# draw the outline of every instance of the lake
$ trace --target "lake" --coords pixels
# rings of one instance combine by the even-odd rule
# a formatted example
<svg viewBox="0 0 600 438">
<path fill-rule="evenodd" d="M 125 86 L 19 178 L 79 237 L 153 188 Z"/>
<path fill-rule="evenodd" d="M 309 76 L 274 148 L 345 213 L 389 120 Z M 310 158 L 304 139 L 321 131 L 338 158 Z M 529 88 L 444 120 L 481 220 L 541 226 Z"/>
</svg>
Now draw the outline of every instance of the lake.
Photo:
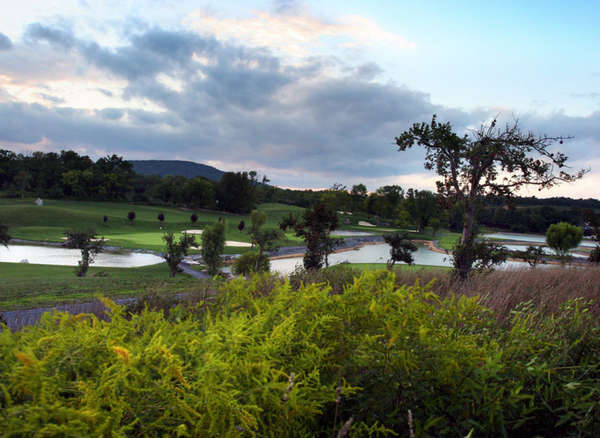
<svg viewBox="0 0 600 438">
<path fill-rule="evenodd" d="M 546 239 L 545 235 L 537 234 L 528 234 L 510 233 L 499 232 L 493 233 L 484 234 L 483 237 L 493 239 L 506 240 L 523 241 L 525 242 L 546 243 Z M 583 239 L 579 246 L 588 247 L 595 247 L 596 243 L 589 240 Z"/>
<path fill-rule="evenodd" d="M 390 245 L 382 244 L 367 245 L 355 250 L 346 251 L 332 254 L 329 257 L 329 264 L 333 265 L 345 262 L 354 263 L 386 263 L 389 258 Z M 417 245 L 417 251 L 413 253 L 414 263 L 418 265 L 425 265 L 445 267 L 452 267 L 452 258 L 451 256 L 433 251 L 422 245 Z M 302 256 L 282 259 L 271 260 L 271 270 L 276 271 L 284 275 L 291 273 L 297 265 L 302 266 L 303 262 Z M 509 261 L 499 266 L 501 269 L 516 268 L 529 268 L 528 263 Z M 550 265 L 541 265 L 545 267 Z"/>
<path fill-rule="evenodd" d="M 32 264 L 60 265 L 67 266 L 77 266 L 81 256 L 80 250 L 59 247 L 47 246 L 21 245 L 10 245 L 7 247 L 0 245 L 0 262 L 7 262 L 18 263 L 23 260 L 26 260 Z M 126 253 L 117 253 L 105 252 L 97 255 L 96 259 L 91 266 L 106 267 L 138 267 L 156 264 L 164 262 L 164 259 L 153 254 L 139 253 L 132 252 Z"/>
</svg>

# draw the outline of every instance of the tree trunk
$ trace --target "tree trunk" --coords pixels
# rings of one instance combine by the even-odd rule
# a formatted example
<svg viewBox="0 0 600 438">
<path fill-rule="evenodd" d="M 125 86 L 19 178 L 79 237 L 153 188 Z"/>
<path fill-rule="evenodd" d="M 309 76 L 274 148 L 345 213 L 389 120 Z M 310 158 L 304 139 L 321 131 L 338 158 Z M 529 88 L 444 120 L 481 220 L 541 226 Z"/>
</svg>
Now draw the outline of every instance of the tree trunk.
<svg viewBox="0 0 600 438">
<path fill-rule="evenodd" d="M 470 273 L 473 264 L 472 249 L 471 249 L 474 238 L 473 233 L 475 209 L 475 204 L 473 200 L 468 200 L 465 210 L 463 228 L 460 244 L 462 248 L 460 251 L 455 251 L 455 267 L 459 276 L 462 280 L 466 280 Z"/>
<path fill-rule="evenodd" d="M 256 259 L 254 272 L 258 272 L 259 264 L 262 258 L 263 250 L 263 248 L 260 244 L 259 246 L 259 250 L 257 258 Z"/>
</svg>

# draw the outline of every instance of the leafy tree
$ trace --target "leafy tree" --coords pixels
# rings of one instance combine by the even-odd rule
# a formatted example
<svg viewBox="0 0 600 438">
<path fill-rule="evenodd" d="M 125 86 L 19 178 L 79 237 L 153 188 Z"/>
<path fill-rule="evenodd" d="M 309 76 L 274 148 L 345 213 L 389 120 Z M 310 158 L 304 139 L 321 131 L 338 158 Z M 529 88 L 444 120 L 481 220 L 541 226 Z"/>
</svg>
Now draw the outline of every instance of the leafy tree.
<svg viewBox="0 0 600 438">
<path fill-rule="evenodd" d="M 178 266 L 182 261 L 184 257 L 188 254 L 188 250 L 190 247 L 195 245 L 195 237 L 184 232 L 177 243 L 172 232 L 168 232 L 162 237 L 166 244 L 165 251 L 162 256 L 166 261 L 170 270 L 170 276 L 173 277 L 178 273 Z"/>
<path fill-rule="evenodd" d="M 133 211 L 129 211 L 127 215 L 128 220 L 129 220 L 131 225 L 133 225 L 133 222 L 136 216 L 136 213 Z"/>
<path fill-rule="evenodd" d="M 254 208 L 256 195 L 256 187 L 258 183 L 256 179 L 256 172 L 253 171 L 249 173 L 245 172 L 226 172 L 216 186 L 216 199 L 218 209 L 235 213 L 248 213 Z"/>
<path fill-rule="evenodd" d="M 474 247 L 476 204 L 481 197 L 487 195 L 510 197 L 515 191 L 524 186 L 535 185 L 540 189 L 549 188 L 561 182 L 570 182 L 581 178 L 587 171 L 581 170 L 572 174 L 565 171 L 567 157 L 561 152 L 552 152 L 549 147 L 556 142 L 562 143 L 565 137 L 538 136 L 521 131 L 518 121 L 499 129 L 495 119 L 488 125 L 483 125 L 476 131 L 462 137 L 453 132 L 450 123 L 438 123 L 434 114 L 431 123 L 416 123 L 408 130 L 395 139 L 399 151 L 404 151 L 414 146 L 422 146 L 425 150 L 425 168 L 431 170 L 435 169 L 441 180 L 437 181 L 437 188 L 440 195 L 460 203 L 464 206 L 464 218 L 460 243 L 461 258 L 455 258 L 455 266 L 458 276 L 463 279 L 467 278 L 479 253 Z"/>
<path fill-rule="evenodd" d="M 407 193 L 406 202 L 407 209 L 414 221 L 418 232 L 423 232 L 428 225 L 432 217 L 440 214 L 440 206 L 438 198 L 434 193 L 426 190 L 417 190 L 409 189 Z"/>
<path fill-rule="evenodd" d="M 79 278 L 85 276 L 89 268 L 89 265 L 93 263 L 95 258 L 98 253 L 102 252 L 105 242 L 103 238 L 99 239 L 96 238 L 96 232 L 90 229 L 85 231 L 77 230 L 69 230 L 64 233 L 67 238 L 65 246 L 69 248 L 81 249 L 81 258 L 75 271 L 76 274 Z"/>
<path fill-rule="evenodd" d="M 11 237 L 8 233 L 8 227 L 0 222 L 0 244 L 3 244 L 4 246 L 8 246 L 9 240 L 10 242 Z"/>
<path fill-rule="evenodd" d="M 214 208 L 215 204 L 215 184 L 205 178 L 200 177 L 196 177 L 187 181 L 183 187 L 184 197 L 184 203 L 190 207 L 195 208 Z"/>
<path fill-rule="evenodd" d="M 441 226 L 441 221 L 438 217 L 434 217 L 429 220 L 429 224 L 431 227 L 433 236 L 437 236 L 436 235 L 439 230 Z"/>
<path fill-rule="evenodd" d="M 544 252 L 542 247 L 530 245 L 525 251 L 516 251 L 514 256 L 521 258 L 529 264 L 533 268 L 540 263 L 544 263 L 543 260 Z"/>
<path fill-rule="evenodd" d="M 328 209 L 320 202 L 304 212 L 301 222 L 291 215 L 284 218 L 280 224 L 280 228 L 285 231 L 288 228 L 292 228 L 298 237 L 303 237 L 306 244 L 306 252 L 303 261 L 305 269 L 319 269 L 324 265 L 328 266 L 328 255 L 334 250 L 336 241 L 330 237 L 330 233 L 338 227 L 338 220 L 336 212 Z"/>
<path fill-rule="evenodd" d="M 195 213 L 191 215 L 190 218 L 191 223 L 194 224 L 197 222 L 198 218 L 198 217 Z"/>
<path fill-rule="evenodd" d="M 158 214 L 157 218 L 160 222 L 162 226 L 163 221 L 164 223 L 165 217 L 164 212 L 163 214 L 162 212 Z"/>
<path fill-rule="evenodd" d="M 356 212 L 361 211 L 365 209 L 365 202 L 367 198 L 367 189 L 365 185 L 361 183 L 357 185 L 353 185 L 350 193 L 351 205 L 351 211 Z"/>
<path fill-rule="evenodd" d="M 592 228 L 593 238 L 596 242 L 596 246 L 592 250 L 589 255 L 588 260 L 593 263 L 600 264 L 600 216 L 595 213 L 592 209 L 586 209 L 583 214 L 588 226 Z"/>
<path fill-rule="evenodd" d="M 219 273 L 219 270 L 222 265 L 221 253 L 223 253 L 225 245 L 225 222 L 220 218 L 213 226 L 209 226 L 205 228 L 202 234 L 202 256 L 207 266 L 207 271 L 209 275 L 213 276 Z"/>
<path fill-rule="evenodd" d="M 393 218 L 404 196 L 404 191 L 399 185 L 388 185 L 377 188 L 376 195 L 380 198 L 377 214 L 386 218 Z"/>
<path fill-rule="evenodd" d="M 411 265 L 414 261 L 412 254 L 413 252 L 417 251 L 417 247 L 408 237 L 408 233 L 392 233 L 394 234 L 385 235 L 384 240 L 390 247 L 390 258 L 387 263 L 388 270 L 391 270 L 396 262 L 403 262 Z"/>
<path fill-rule="evenodd" d="M 186 199 L 185 188 L 188 183 L 188 179 L 182 176 L 177 176 L 167 175 L 162 177 L 158 183 L 151 187 L 150 192 L 153 198 L 156 198 L 165 204 L 180 205 L 186 204 Z"/>
<path fill-rule="evenodd" d="M 550 248 L 554 250 L 563 263 L 569 258 L 569 251 L 573 248 L 577 247 L 581 241 L 583 236 L 583 231 L 580 227 L 564 222 L 560 222 L 552 225 L 548 228 L 546 235 L 546 242 Z"/>
<path fill-rule="evenodd" d="M 267 217 L 265 213 L 259 210 L 252 210 L 250 218 L 250 227 L 248 231 L 253 245 L 255 245 L 258 249 L 258 253 L 255 259 L 255 265 L 254 269 L 257 273 L 263 265 L 264 267 L 264 252 L 277 249 L 276 241 L 282 237 L 281 232 L 275 229 L 262 229 L 267 220 Z"/>
<path fill-rule="evenodd" d="M 596 245 L 591 251 L 588 257 L 588 259 L 591 263 L 600 264 L 600 246 Z"/>
<path fill-rule="evenodd" d="M 470 270 L 474 270 L 478 272 L 483 272 L 492 270 L 494 266 L 505 262 L 508 256 L 508 251 L 505 246 L 484 240 L 482 241 L 478 240 L 473 242 L 469 242 L 465 244 L 458 243 L 455 247 L 453 253 L 453 263 L 455 272 L 460 273 L 460 268 L 470 262 Z"/>
<path fill-rule="evenodd" d="M 265 255 L 260 256 L 256 253 L 250 252 L 242 255 L 235 260 L 232 269 L 233 273 L 237 275 L 247 275 L 253 272 L 268 272 L 270 269 L 270 262 L 269 258 Z"/>
<path fill-rule="evenodd" d="M 24 199 L 25 193 L 29 188 L 29 186 L 33 178 L 31 173 L 22 169 L 15 177 L 14 181 L 17 188 L 20 194 L 21 199 Z"/>
<path fill-rule="evenodd" d="M 321 202 L 326 205 L 327 208 L 334 211 L 347 210 L 350 206 L 350 196 L 346 187 L 339 183 L 335 183 L 327 190 L 321 195 Z"/>
</svg>

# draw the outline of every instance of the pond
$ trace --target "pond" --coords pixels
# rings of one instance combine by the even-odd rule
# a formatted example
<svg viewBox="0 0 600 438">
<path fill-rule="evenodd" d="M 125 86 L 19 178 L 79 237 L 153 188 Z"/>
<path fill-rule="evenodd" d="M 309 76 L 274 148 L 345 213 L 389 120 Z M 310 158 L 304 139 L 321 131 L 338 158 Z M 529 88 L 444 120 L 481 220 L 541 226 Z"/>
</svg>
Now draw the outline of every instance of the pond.
<svg viewBox="0 0 600 438">
<path fill-rule="evenodd" d="M 72 266 L 77 266 L 78 262 L 81 258 L 81 250 L 49 246 L 17 245 L 10 245 L 7 247 L 0 245 L 0 262 L 7 262 L 18 263 L 26 259 L 28 263 L 37 264 Z M 91 266 L 108 267 L 138 267 L 156 264 L 164 262 L 164 259 L 156 255 L 143 253 L 117 253 L 105 252 L 97 255 L 96 259 Z"/>
<path fill-rule="evenodd" d="M 511 251 L 523 251 L 527 250 L 528 245 L 508 244 L 504 245 L 502 245 L 506 248 Z M 544 254 L 549 255 L 556 255 L 555 251 L 548 247 L 542 247 L 542 250 Z M 570 255 L 574 256 L 573 257 L 585 258 L 589 257 L 586 255 L 574 253 Z"/>
<path fill-rule="evenodd" d="M 333 265 L 345 262 L 354 263 L 386 263 L 389 258 L 389 254 L 390 246 L 386 244 L 376 244 L 374 245 L 367 245 L 355 250 L 346 251 L 333 254 L 329 256 L 329 264 Z M 446 267 L 452 267 L 452 258 L 451 256 L 433 251 L 422 245 L 417 245 L 418 249 L 413 253 L 414 263 L 418 265 L 424 265 Z M 302 267 L 302 257 L 293 257 L 283 259 L 271 260 L 271 270 L 286 275 L 292 272 L 298 264 Z M 528 268 L 527 263 L 509 261 L 499 266 L 503 269 L 510 268 Z"/>
<path fill-rule="evenodd" d="M 331 232 L 331 236 L 336 237 L 336 236 L 341 237 L 354 237 L 367 236 L 371 236 L 375 235 L 374 233 L 362 231 L 342 230 L 335 230 Z"/>
<path fill-rule="evenodd" d="M 545 235 L 537 234 L 530 234 L 508 233 L 498 232 L 496 233 L 492 233 L 484 234 L 483 237 L 487 238 L 503 240 L 511 240 L 528 242 L 543 243 L 545 244 L 546 240 Z M 583 239 L 579 246 L 590 247 L 594 247 L 596 243 L 587 239 Z"/>
</svg>

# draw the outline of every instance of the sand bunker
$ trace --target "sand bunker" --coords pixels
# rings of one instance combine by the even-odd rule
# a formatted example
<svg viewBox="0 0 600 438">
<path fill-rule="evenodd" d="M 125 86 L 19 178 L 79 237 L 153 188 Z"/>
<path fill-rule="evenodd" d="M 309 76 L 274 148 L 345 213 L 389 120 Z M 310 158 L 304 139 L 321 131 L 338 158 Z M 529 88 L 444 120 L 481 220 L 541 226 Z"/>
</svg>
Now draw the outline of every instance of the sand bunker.
<svg viewBox="0 0 600 438">
<path fill-rule="evenodd" d="M 375 227 L 376 225 L 370 223 L 365 221 L 359 221 L 358 224 L 360 226 Z"/>
<path fill-rule="evenodd" d="M 89 239 L 94 242 L 98 242 L 103 239 L 94 238 L 93 239 Z M 63 240 L 67 240 L 69 238 L 65 237 L 60 238 Z M 104 238 L 103 240 L 106 241 L 104 242 L 111 240 L 109 239 Z"/>
<path fill-rule="evenodd" d="M 183 230 L 182 233 L 193 234 L 201 235 L 203 232 L 202 230 L 196 229 L 193 229 L 189 230 Z"/>
<path fill-rule="evenodd" d="M 238 247 L 250 247 L 253 245 L 250 243 L 238 241 L 234 241 L 228 240 L 225 242 L 225 246 Z M 202 247 L 200 246 L 194 246 L 191 248 L 199 249 Z"/>
</svg>

